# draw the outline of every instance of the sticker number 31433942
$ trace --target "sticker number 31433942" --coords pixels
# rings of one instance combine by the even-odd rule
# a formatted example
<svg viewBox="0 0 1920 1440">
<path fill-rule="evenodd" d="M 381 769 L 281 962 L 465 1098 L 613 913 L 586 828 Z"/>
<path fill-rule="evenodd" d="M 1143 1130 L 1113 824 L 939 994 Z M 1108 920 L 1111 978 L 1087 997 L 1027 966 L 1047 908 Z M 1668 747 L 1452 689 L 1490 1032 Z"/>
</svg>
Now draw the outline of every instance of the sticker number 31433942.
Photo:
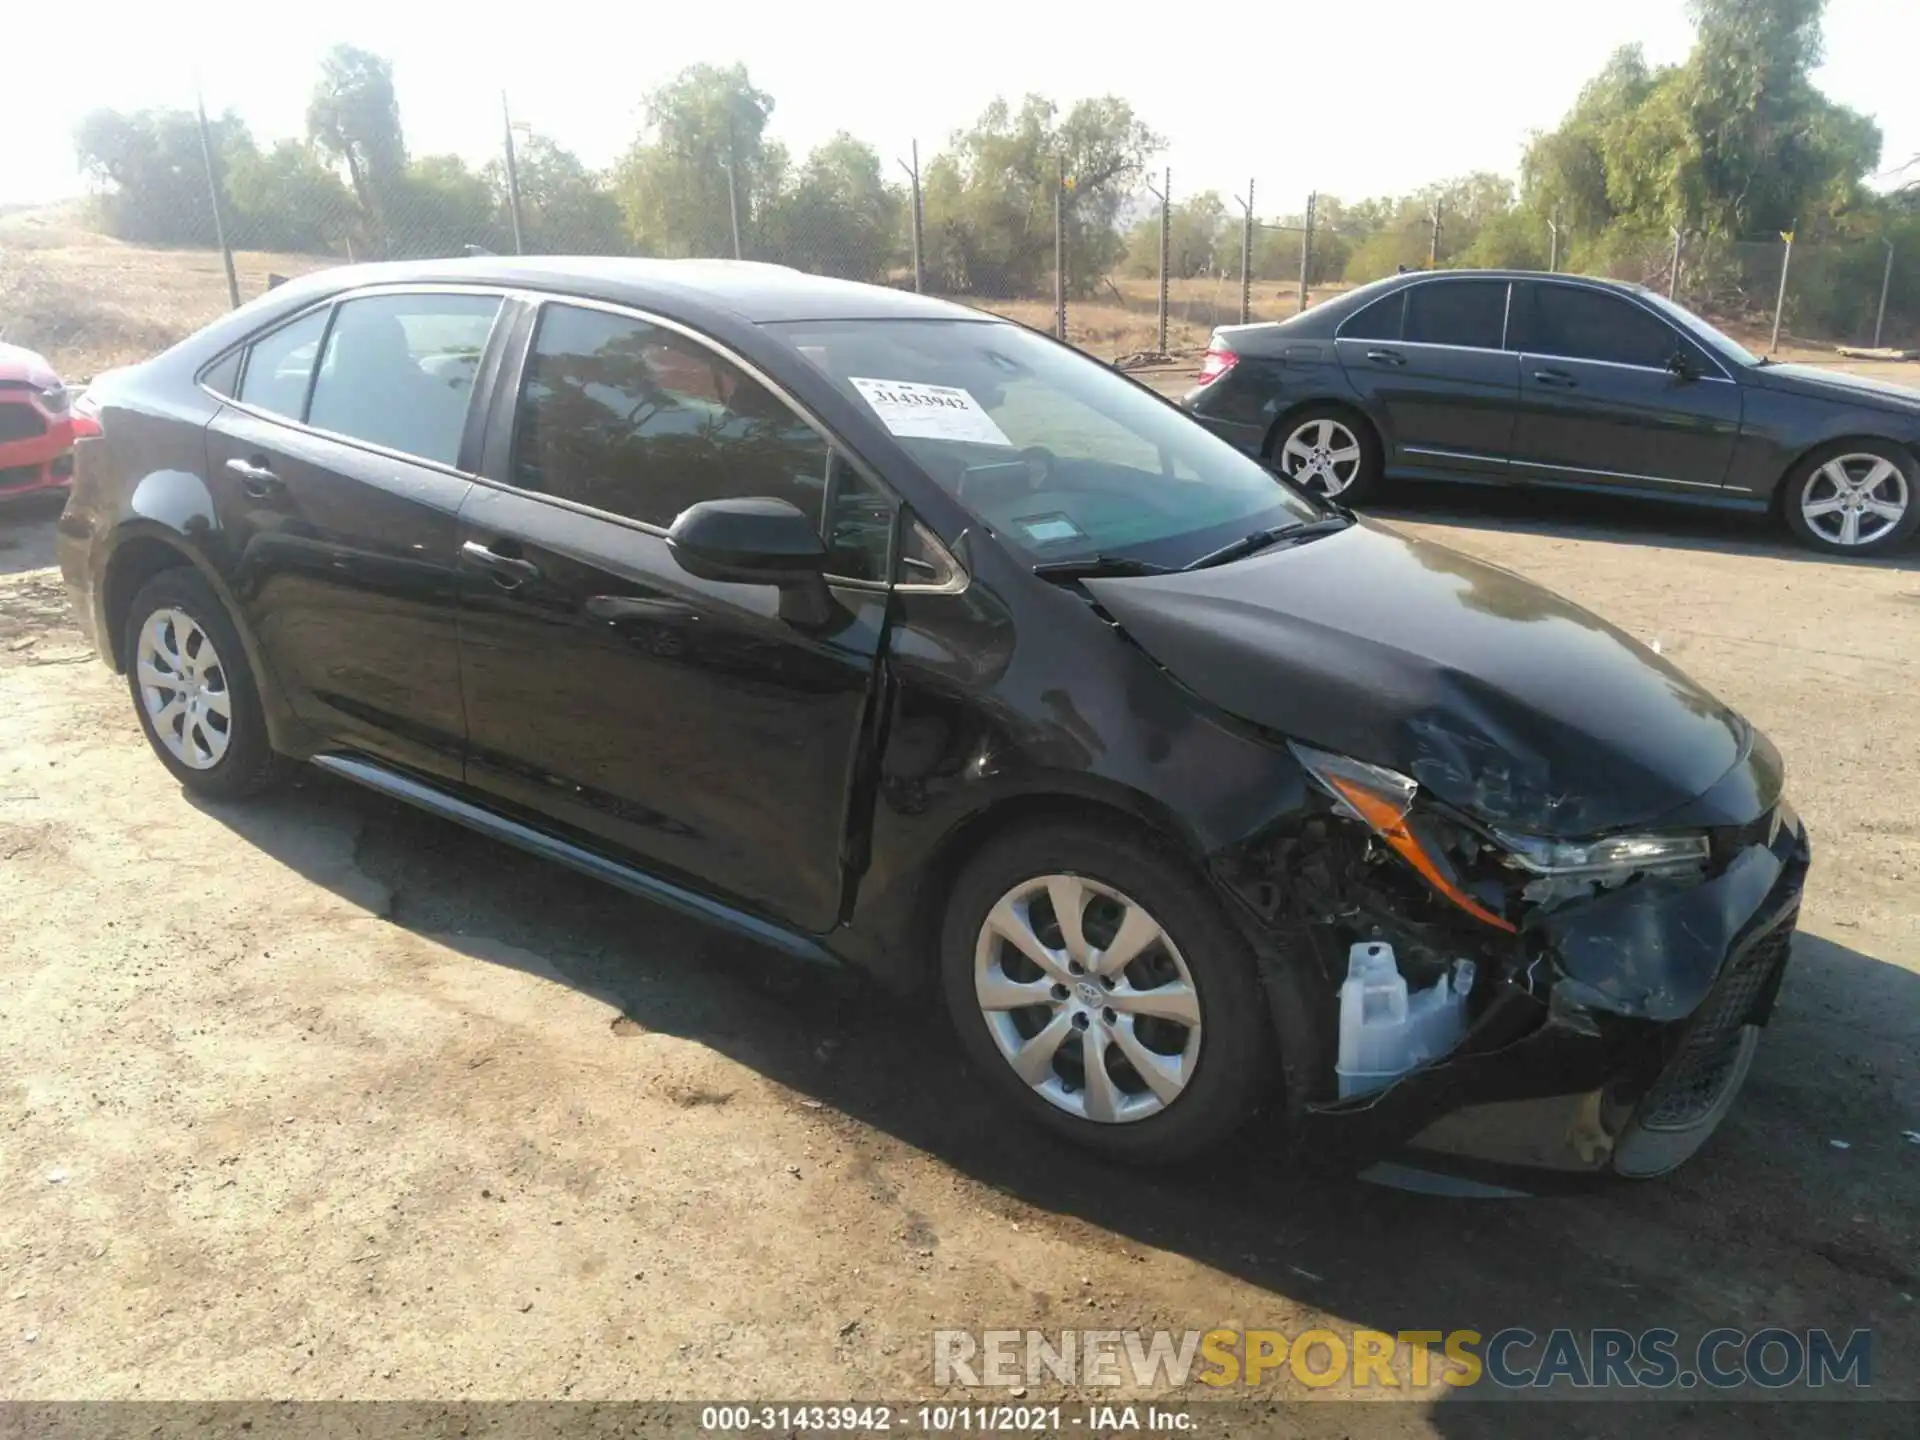
<svg viewBox="0 0 1920 1440">
<path fill-rule="evenodd" d="M 967 442 L 1011 448 L 1011 441 L 967 389 L 896 380 L 849 377 L 850 381 L 892 434 L 901 437 Z"/>
</svg>

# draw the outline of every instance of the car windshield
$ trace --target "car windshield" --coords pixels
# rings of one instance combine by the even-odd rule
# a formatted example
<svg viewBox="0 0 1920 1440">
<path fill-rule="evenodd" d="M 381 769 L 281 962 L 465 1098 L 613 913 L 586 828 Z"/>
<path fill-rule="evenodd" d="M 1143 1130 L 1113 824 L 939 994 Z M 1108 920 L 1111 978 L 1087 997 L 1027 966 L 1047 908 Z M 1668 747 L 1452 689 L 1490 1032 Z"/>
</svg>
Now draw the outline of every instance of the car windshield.
<svg viewBox="0 0 1920 1440">
<path fill-rule="evenodd" d="M 1682 306 L 1651 290 L 1641 291 L 1641 297 L 1691 333 L 1740 363 L 1748 365 L 1756 365 L 1762 363 L 1758 357 L 1709 322 Z"/>
<path fill-rule="evenodd" d="M 1314 503 L 1280 482 L 1268 470 L 1112 369 L 1037 334 L 1007 323 L 959 319 L 783 322 L 769 325 L 855 402 L 869 408 L 929 475 L 1032 564 L 1119 561 L 1171 569 L 1188 564 L 1254 532 L 1320 519 Z"/>
</svg>

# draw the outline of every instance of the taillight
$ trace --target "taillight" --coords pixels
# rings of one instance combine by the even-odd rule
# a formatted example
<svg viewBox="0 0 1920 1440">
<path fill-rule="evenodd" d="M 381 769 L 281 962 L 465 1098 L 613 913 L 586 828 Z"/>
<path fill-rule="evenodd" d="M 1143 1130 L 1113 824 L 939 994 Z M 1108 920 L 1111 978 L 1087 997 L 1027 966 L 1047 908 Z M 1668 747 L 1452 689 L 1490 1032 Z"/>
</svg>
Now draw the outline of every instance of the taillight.
<svg viewBox="0 0 1920 1440">
<path fill-rule="evenodd" d="M 72 401 L 69 418 L 75 440 L 101 437 L 104 433 L 99 417 L 99 406 L 89 393 L 84 392 Z"/>
<path fill-rule="evenodd" d="M 1201 384 L 1207 384 L 1217 379 L 1237 364 L 1239 357 L 1233 351 L 1215 343 L 1206 352 L 1197 378 Z"/>
</svg>

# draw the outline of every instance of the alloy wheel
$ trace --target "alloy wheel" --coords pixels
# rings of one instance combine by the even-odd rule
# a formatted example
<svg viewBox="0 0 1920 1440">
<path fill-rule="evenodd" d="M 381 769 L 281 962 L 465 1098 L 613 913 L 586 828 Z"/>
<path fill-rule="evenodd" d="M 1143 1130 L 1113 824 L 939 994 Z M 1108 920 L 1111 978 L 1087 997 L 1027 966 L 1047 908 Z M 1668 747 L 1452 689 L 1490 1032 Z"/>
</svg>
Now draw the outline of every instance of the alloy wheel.
<svg viewBox="0 0 1920 1440">
<path fill-rule="evenodd" d="M 224 666 L 207 632 L 189 615 L 177 608 L 164 608 L 151 613 L 140 630 L 135 659 L 140 694 L 155 735 L 174 757 L 193 770 L 211 770 L 226 755 L 232 736 L 232 699 Z"/>
<path fill-rule="evenodd" d="M 1322 417 L 1305 421 L 1289 435 L 1280 448 L 1281 467 L 1297 484 L 1331 498 L 1347 490 L 1359 475 L 1362 464 L 1362 451 L 1358 438 L 1350 428 L 1333 418 Z"/>
<path fill-rule="evenodd" d="M 1135 1122 L 1160 1112 L 1177 1100 L 1193 1078 L 1202 1042 L 1201 1008 L 1196 985 L 1185 961 L 1160 923 L 1140 905 L 1114 888 L 1071 874 L 1052 874 L 1025 880 L 1006 892 L 990 911 L 978 934 L 974 967 L 975 994 L 989 1033 L 1007 1064 L 1040 1096 L 1067 1114 L 1102 1124 Z"/>
<path fill-rule="evenodd" d="M 1892 461 L 1867 452 L 1837 456 L 1816 469 L 1801 492 L 1800 512 L 1811 530 L 1829 543 L 1846 547 L 1873 544 L 1902 521 L 1912 500 L 1906 475 Z"/>
</svg>

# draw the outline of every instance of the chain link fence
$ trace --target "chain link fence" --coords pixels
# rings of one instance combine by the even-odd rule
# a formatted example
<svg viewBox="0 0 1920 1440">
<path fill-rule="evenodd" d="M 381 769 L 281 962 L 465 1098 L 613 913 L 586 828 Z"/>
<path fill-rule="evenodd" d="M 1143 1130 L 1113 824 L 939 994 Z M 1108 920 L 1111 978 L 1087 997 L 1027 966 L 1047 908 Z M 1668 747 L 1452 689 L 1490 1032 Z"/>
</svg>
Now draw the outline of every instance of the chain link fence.
<svg viewBox="0 0 1920 1440">
<path fill-rule="evenodd" d="M 989 202 L 961 185 L 961 166 L 910 141 L 893 156 L 842 136 L 798 162 L 770 144 L 698 167 L 653 163 L 638 149 L 607 172 L 592 169 L 513 113 L 505 96 L 461 118 L 488 158 L 414 157 L 311 137 L 260 145 L 236 117 L 190 109 L 91 115 L 76 138 L 95 182 L 85 202 L 0 216 L 0 336 L 41 349 L 76 377 L 151 352 L 286 277 L 345 262 L 494 253 L 737 257 L 948 296 L 1062 335 L 1101 356 L 1144 367 L 1196 354 L 1215 325 L 1284 318 L 1341 289 L 1402 270 L 1477 265 L 1585 271 L 1648 285 L 1733 328 L 1750 342 L 1902 347 L 1920 343 L 1920 230 L 1842 240 L 1721 242 L 1672 235 L 1576 240 L 1520 210 L 1450 213 L 1441 199 L 1363 215 L 1317 193 L 1277 204 L 1254 176 L 1232 194 L 1185 191 L 1179 168 L 1122 165 L 1095 180 L 1054 155 L 1000 177 Z"/>
</svg>

